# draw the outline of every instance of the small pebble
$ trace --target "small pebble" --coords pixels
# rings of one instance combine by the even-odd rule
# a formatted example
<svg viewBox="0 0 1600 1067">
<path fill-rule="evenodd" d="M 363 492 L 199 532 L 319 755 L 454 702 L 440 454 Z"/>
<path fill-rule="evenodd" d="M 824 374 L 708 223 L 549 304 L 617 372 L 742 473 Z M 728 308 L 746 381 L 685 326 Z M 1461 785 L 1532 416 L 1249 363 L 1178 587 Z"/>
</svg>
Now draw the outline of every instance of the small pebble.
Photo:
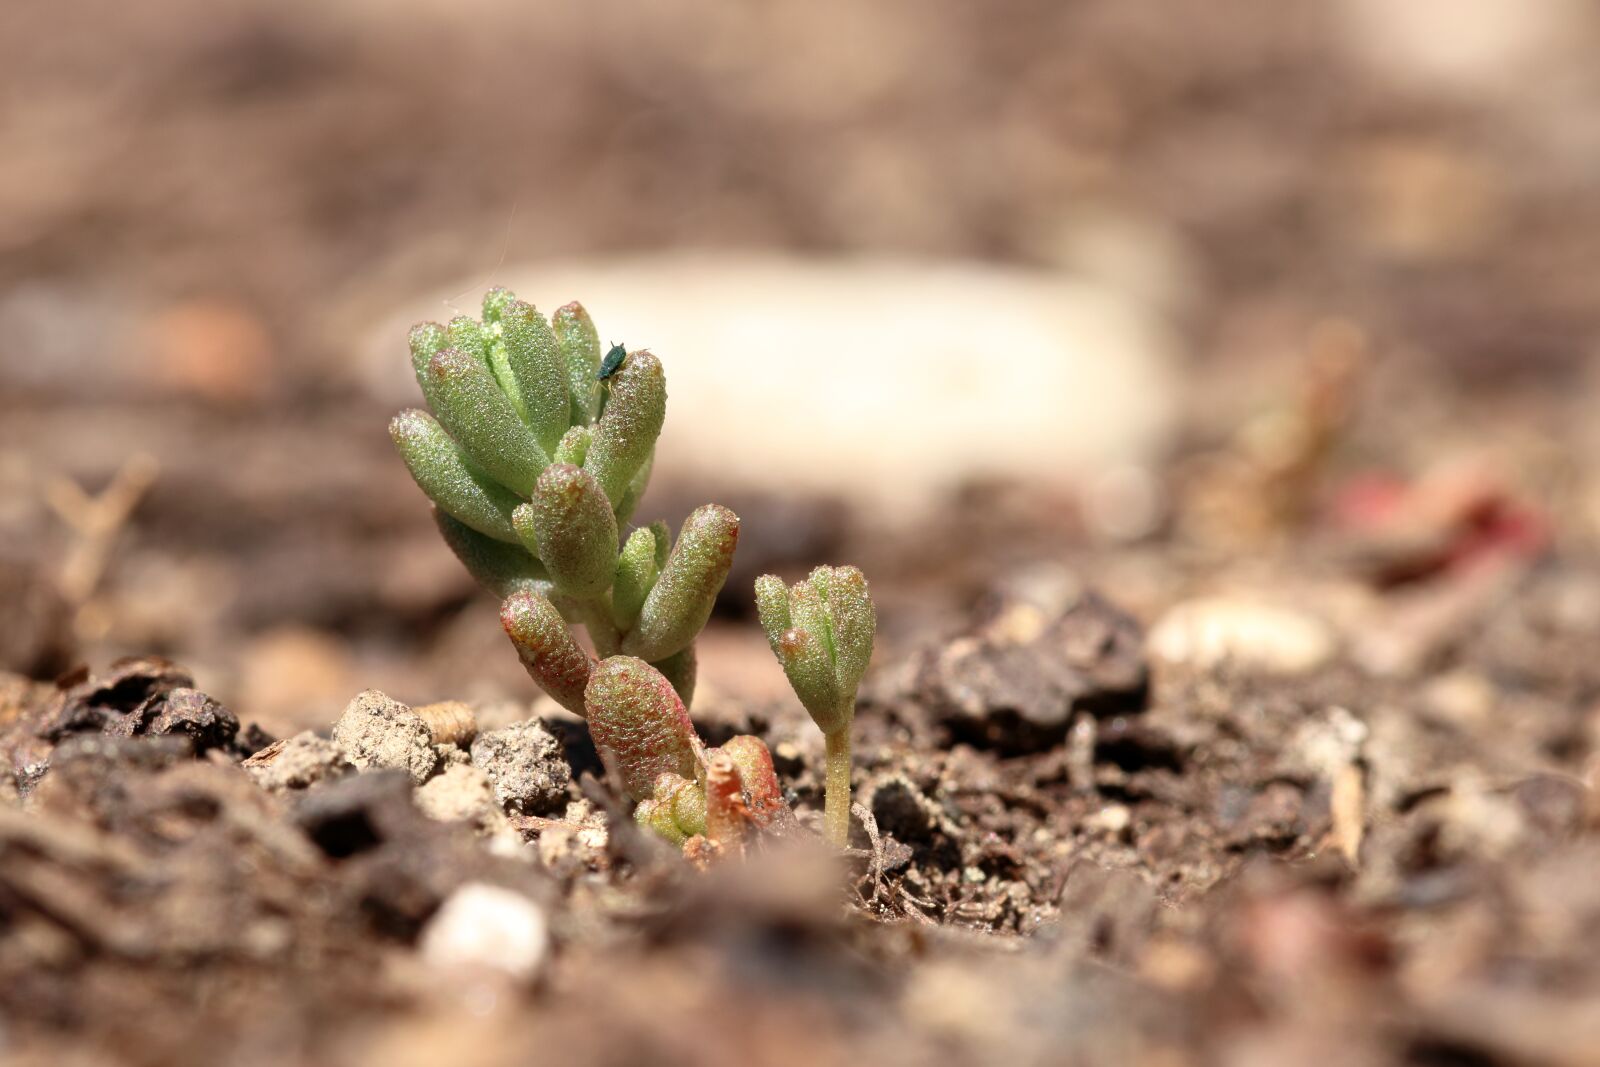
<svg viewBox="0 0 1600 1067">
<path fill-rule="evenodd" d="M 417 789 L 414 797 L 418 808 L 430 818 L 447 822 L 464 821 L 480 823 L 494 810 L 495 799 L 488 777 L 479 768 L 463 762 L 453 764 Z"/>
<path fill-rule="evenodd" d="M 356 695 L 333 728 L 333 739 L 351 763 L 360 769 L 399 768 L 407 771 L 414 783 L 420 785 L 432 775 L 439 761 L 427 723 L 407 706 L 376 690 L 368 690 Z"/>
<path fill-rule="evenodd" d="M 563 809 L 572 775 L 560 740 L 536 719 L 480 734 L 471 747 L 471 762 L 487 775 L 497 802 L 506 809 L 525 814 L 547 814 Z"/>
<path fill-rule="evenodd" d="M 308 730 L 292 737 L 277 741 L 242 762 L 241 766 L 261 788 L 274 792 L 305 789 L 319 782 L 351 772 L 353 768 L 337 744 Z"/>
</svg>

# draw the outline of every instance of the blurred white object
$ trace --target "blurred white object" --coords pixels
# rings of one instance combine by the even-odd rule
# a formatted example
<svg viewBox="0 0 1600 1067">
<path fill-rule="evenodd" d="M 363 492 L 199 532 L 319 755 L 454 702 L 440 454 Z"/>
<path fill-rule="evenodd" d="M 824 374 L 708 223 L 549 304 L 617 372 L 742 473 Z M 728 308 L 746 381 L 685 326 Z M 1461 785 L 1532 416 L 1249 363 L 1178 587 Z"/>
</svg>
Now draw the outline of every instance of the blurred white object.
<svg viewBox="0 0 1600 1067">
<path fill-rule="evenodd" d="M 483 883 L 466 883 L 450 895 L 424 928 L 420 941 L 420 953 L 427 963 L 442 970 L 495 971 L 522 981 L 531 980 L 540 970 L 548 954 L 549 939 L 544 911 L 538 904 L 515 891 Z"/>
<path fill-rule="evenodd" d="M 970 477 L 993 475 L 1073 484 L 1104 470 L 1149 462 L 1168 435 L 1175 403 L 1174 345 L 1156 314 L 1114 291 L 1067 276 L 967 263 L 942 264 L 703 253 L 501 269 L 491 279 L 466 280 L 445 292 L 469 291 L 453 303 L 473 316 L 487 285 L 505 285 L 547 313 L 573 299 L 581 300 L 596 321 L 603 342 L 650 348 L 665 364 L 670 399 L 657 459 L 657 474 L 691 473 L 701 482 L 788 486 L 901 505 L 925 502 L 938 490 Z M 415 320 L 446 320 L 457 312 L 436 297 L 411 304 L 377 331 L 366 364 L 381 376 L 380 390 L 397 404 L 419 404 L 405 349 L 406 330 Z"/>
<path fill-rule="evenodd" d="M 1318 618 L 1289 607 L 1233 596 L 1214 596 L 1187 601 L 1173 607 L 1150 629 L 1147 646 L 1154 657 L 1203 669 L 1229 665 L 1242 669 L 1287 675 L 1308 672 L 1325 664 L 1336 651 L 1333 631 Z"/>
<path fill-rule="evenodd" d="M 1546 78 L 1563 66 L 1591 64 L 1584 42 L 1595 27 L 1594 7 L 1586 0 L 1343 0 L 1340 6 L 1349 35 L 1358 55 L 1394 81 L 1469 93 L 1519 91 L 1528 79 Z"/>
</svg>

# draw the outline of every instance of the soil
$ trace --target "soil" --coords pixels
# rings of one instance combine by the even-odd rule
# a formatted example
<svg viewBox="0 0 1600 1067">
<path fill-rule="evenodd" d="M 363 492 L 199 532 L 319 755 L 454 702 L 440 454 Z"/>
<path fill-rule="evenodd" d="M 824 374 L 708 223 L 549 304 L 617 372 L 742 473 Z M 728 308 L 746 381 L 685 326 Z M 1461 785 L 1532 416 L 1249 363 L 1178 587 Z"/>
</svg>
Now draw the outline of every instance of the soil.
<svg viewBox="0 0 1600 1067">
<path fill-rule="evenodd" d="M 29 168 L 0 187 L 0 320 L 30 358 L 0 363 L 0 1052 L 7 1064 L 626 1064 L 1391 1064 L 1415 1067 L 1600 1064 L 1600 471 L 1592 411 L 1597 236 L 1585 75 L 1479 98 L 1400 91 L 1330 51 L 1333 30 L 1264 0 L 1223 21 L 1204 3 L 1156 19 L 1109 0 L 1066 6 L 1016 2 L 1001 19 L 942 2 L 900 19 L 828 2 L 775 28 L 753 14 L 713 41 L 678 20 L 601 20 L 577 35 L 475 35 L 424 3 L 402 21 L 357 6 L 335 25 L 309 5 L 99 5 L 96 34 L 41 33 L 20 10 L 0 16 L 7 77 L 43 100 L 8 155 Z M 608 784 L 583 722 L 535 696 L 483 599 L 444 551 L 379 431 L 388 414 L 339 360 L 347 322 L 381 308 L 385 287 L 431 284 L 490 263 L 501 240 L 556 253 L 697 244 L 948 255 L 1062 265 L 1050 220 L 1084 202 L 1174 233 L 1204 269 L 1172 309 L 1194 354 L 1174 449 L 1141 483 L 1154 503 L 1132 526 L 1038 484 L 967 484 L 911 529 L 833 501 L 747 493 L 737 572 L 701 642 L 696 721 L 709 743 L 752 732 L 770 745 L 794 820 L 702 871 L 638 829 Z M 855 726 L 856 835 L 844 856 L 819 846 L 821 739 L 787 692 L 751 617 L 750 577 L 848 560 L 871 577 L 882 625 Z M 807 34 L 866 42 L 858 67 L 801 72 L 785 58 Z M 715 471 L 653 488 L 640 513 L 677 519 L 715 490 Z M 506 234 L 524 155 L 566 159 Z M 466 67 L 508 101 L 569 93 L 569 109 L 509 114 L 486 107 Z M 161 456 L 159 478 L 128 454 L 133 440 Z M 1002 167 L 951 168 L 949 146 Z"/>
</svg>

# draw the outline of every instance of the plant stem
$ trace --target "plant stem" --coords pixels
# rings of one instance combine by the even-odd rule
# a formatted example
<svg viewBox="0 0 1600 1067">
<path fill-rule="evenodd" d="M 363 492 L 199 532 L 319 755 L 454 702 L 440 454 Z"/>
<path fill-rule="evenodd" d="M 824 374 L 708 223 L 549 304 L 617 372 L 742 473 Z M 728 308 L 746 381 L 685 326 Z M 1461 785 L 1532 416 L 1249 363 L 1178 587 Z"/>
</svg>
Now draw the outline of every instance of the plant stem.
<svg viewBox="0 0 1600 1067">
<path fill-rule="evenodd" d="M 835 846 L 844 847 L 848 844 L 850 818 L 851 774 L 851 748 L 849 718 L 846 725 L 832 733 L 826 734 L 825 823 L 827 837 Z"/>
</svg>

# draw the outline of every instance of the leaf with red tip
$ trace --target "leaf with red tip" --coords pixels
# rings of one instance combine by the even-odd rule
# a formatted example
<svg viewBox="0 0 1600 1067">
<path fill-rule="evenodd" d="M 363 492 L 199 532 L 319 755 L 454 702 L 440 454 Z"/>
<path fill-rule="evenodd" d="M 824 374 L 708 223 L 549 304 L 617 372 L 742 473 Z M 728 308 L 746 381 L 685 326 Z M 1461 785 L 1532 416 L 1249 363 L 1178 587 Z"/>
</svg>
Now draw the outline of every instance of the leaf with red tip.
<svg viewBox="0 0 1600 1067">
<path fill-rule="evenodd" d="M 502 625 L 530 676 L 543 690 L 564 707 L 580 715 L 585 713 L 584 696 L 592 668 L 590 659 L 573 637 L 560 613 L 546 597 L 532 593 L 515 593 L 503 602 L 501 612 Z"/>
<path fill-rule="evenodd" d="M 751 822 L 745 803 L 737 763 L 730 755 L 717 749 L 708 756 L 705 793 L 705 836 L 712 842 L 725 848 L 738 846 L 742 841 Z"/>
<path fill-rule="evenodd" d="M 585 694 L 586 713 L 594 741 L 609 771 L 619 779 L 629 798 L 637 801 L 652 797 L 657 776 L 669 771 L 689 780 L 698 777 L 698 740 L 685 707 L 668 680 L 643 660 L 628 656 L 614 656 L 599 663 L 592 672 Z"/>
<path fill-rule="evenodd" d="M 730 756 L 736 765 L 747 808 L 752 819 L 759 825 L 766 826 L 784 806 L 781 789 L 770 752 L 764 742 L 752 735 L 739 735 L 730 739 L 717 750 Z"/>
</svg>

